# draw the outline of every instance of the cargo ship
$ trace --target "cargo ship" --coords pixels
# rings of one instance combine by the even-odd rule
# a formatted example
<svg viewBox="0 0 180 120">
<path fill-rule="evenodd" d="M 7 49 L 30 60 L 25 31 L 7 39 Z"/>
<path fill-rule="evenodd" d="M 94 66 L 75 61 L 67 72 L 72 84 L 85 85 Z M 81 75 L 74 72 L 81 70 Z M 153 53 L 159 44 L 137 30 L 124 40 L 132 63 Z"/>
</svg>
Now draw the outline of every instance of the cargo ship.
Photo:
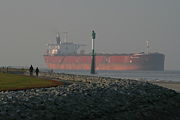
<svg viewBox="0 0 180 120">
<path fill-rule="evenodd" d="M 111 70 L 112 71 L 124 71 L 137 70 L 142 71 L 146 70 L 153 71 L 163 71 L 164 69 L 164 65 L 165 55 L 161 53 L 154 53 L 146 52 L 148 53 L 143 52 L 141 53 L 120 54 L 110 54 L 96 53 L 95 60 L 95 69 L 101 71 Z M 85 53 L 82 49 L 79 53 L 78 50 L 79 48 L 85 45 L 78 44 L 71 42 L 62 42 L 60 38 L 60 34 L 58 32 L 56 38 L 56 43 L 52 44 L 48 44 L 47 47 L 48 47 L 46 53 L 44 54 L 44 58 L 45 62 L 49 69 L 58 70 L 90 70 L 91 68 L 91 54 L 89 53 Z M 147 48 L 149 48 L 149 46 L 147 43 Z"/>
</svg>

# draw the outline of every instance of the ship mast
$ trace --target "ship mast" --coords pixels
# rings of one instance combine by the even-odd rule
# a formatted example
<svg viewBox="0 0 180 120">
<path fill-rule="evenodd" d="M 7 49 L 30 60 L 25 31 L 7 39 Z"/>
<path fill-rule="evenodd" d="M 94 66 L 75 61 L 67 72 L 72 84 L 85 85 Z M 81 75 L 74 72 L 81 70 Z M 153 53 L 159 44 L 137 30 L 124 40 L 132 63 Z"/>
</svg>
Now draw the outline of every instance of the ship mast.
<svg viewBox="0 0 180 120">
<path fill-rule="evenodd" d="M 56 41 L 59 46 L 61 43 L 60 34 L 59 31 L 56 36 Z"/>
<path fill-rule="evenodd" d="M 150 52 L 150 40 L 147 40 L 146 42 L 147 50 L 147 54 L 151 53 Z"/>
<path fill-rule="evenodd" d="M 63 32 L 64 38 L 64 39 L 65 44 L 68 40 L 68 32 Z"/>
</svg>

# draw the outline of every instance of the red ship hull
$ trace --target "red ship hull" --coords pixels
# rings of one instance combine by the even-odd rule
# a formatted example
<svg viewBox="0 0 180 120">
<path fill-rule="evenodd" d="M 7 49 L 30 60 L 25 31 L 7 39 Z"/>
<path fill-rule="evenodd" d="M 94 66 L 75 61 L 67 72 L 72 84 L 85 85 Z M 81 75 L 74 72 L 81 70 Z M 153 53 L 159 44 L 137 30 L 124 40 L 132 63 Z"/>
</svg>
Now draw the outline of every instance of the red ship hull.
<svg viewBox="0 0 180 120">
<path fill-rule="evenodd" d="M 164 61 L 165 57 L 163 54 L 157 53 L 153 53 L 149 54 L 100 54 L 95 57 L 96 70 L 113 70 L 117 71 L 136 70 L 164 70 Z M 47 64 L 48 68 L 56 70 L 90 70 L 91 68 L 91 56 L 87 55 L 81 55 L 61 56 L 54 56 L 44 55 L 44 59 L 46 64 Z"/>
</svg>

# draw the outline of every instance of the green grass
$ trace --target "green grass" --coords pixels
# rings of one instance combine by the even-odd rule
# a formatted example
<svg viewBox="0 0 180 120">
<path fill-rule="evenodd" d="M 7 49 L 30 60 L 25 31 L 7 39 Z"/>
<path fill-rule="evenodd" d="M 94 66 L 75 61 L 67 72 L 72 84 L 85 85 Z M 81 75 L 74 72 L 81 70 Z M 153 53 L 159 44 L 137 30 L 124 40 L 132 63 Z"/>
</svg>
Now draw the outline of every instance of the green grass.
<svg viewBox="0 0 180 120">
<path fill-rule="evenodd" d="M 22 75 L 11 74 L 5 73 L 0 73 L 0 91 L 13 90 L 27 89 L 34 88 L 48 87 L 61 85 L 64 83 L 60 82 L 51 80 L 47 80 L 35 77 L 31 77 Z"/>
</svg>

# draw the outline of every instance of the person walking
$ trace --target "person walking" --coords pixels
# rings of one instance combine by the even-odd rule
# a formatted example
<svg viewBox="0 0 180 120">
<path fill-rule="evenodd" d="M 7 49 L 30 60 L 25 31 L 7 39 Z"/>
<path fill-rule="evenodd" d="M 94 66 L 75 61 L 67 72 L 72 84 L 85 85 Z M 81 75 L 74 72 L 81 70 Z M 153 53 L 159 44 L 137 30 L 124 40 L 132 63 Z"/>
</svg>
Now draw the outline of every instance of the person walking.
<svg viewBox="0 0 180 120">
<path fill-rule="evenodd" d="M 35 71 L 36 73 L 37 78 L 38 77 L 39 71 L 38 66 Z"/>
<path fill-rule="evenodd" d="M 31 65 L 29 69 L 30 75 L 31 76 L 33 76 L 33 66 Z"/>
</svg>

